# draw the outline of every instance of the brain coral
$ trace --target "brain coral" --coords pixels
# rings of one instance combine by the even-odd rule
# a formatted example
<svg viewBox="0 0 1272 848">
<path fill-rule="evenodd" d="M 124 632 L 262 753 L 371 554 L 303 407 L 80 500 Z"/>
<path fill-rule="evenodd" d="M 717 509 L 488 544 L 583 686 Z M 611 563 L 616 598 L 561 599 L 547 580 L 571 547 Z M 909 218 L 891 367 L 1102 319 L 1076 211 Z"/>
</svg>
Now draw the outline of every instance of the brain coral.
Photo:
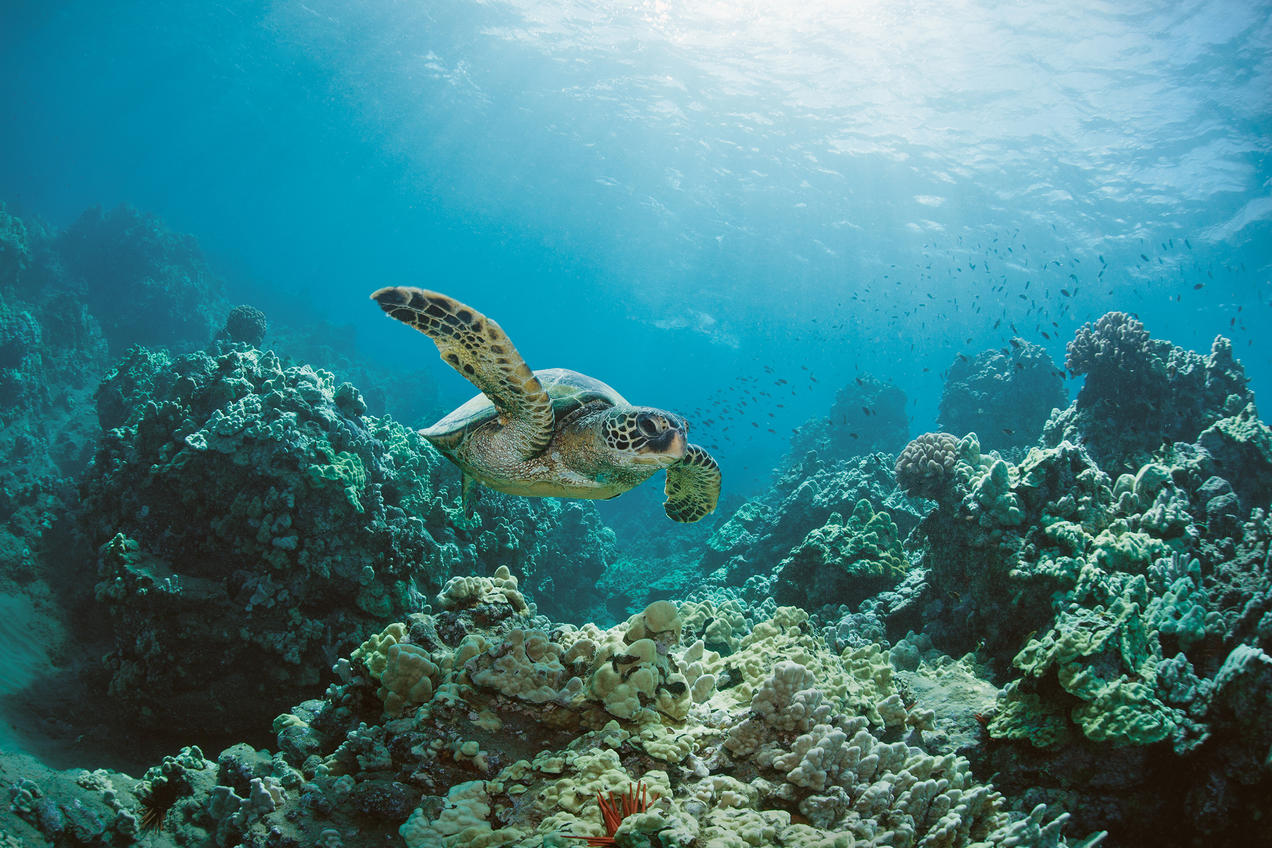
<svg viewBox="0 0 1272 848">
<path fill-rule="evenodd" d="M 230 342 L 245 344 L 251 347 L 258 347 L 264 339 L 268 324 L 265 314 L 260 310 L 248 305 L 238 305 L 230 311 L 222 328 L 216 337 Z"/>
</svg>

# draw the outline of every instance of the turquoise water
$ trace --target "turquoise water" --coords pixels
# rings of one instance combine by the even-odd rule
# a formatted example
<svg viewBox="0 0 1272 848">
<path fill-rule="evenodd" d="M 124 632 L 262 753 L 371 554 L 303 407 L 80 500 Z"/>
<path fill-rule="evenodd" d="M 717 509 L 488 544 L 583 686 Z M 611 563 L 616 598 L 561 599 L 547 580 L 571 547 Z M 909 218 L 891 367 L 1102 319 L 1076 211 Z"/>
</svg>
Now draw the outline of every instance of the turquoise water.
<svg viewBox="0 0 1272 848">
<path fill-rule="evenodd" d="M 762 426 L 694 434 L 717 445 L 742 491 L 758 486 L 785 447 L 789 429 L 826 410 L 835 390 L 863 371 L 897 382 L 909 395 L 914 433 L 931 428 L 943 373 L 958 353 L 1003 346 L 1013 327 L 1059 360 L 1074 328 L 1112 308 L 1137 312 L 1154 335 L 1203 352 L 1218 332 L 1229 335 L 1261 395 L 1272 374 L 1265 324 L 1272 299 L 1268 137 L 1272 124 L 1268 3 L 998 3 L 536 2 L 517 3 L 17 3 L 3 11 L 0 104 L 12 129 L 0 141 L 0 193 L 14 209 L 64 226 L 88 206 L 129 203 L 198 238 L 239 298 L 273 313 L 350 323 L 373 356 L 423 361 L 447 404 L 469 393 L 409 332 L 390 332 L 365 295 L 382 284 L 417 284 L 448 291 L 500 319 L 534 367 L 570 367 L 605 378 L 632 399 L 690 413 L 768 364 L 799 389 Z M 745 422 L 751 407 L 724 410 Z"/>
<path fill-rule="evenodd" d="M 556 847 L 574 842 L 690 848 L 851 844 L 1144 845 L 1271 845 L 1264 809 L 1272 787 L 1272 436 L 1254 406 L 1272 387 L 1272 3 L 492 0 L 9 2 L 0 14 L 0 845 Z M 724 474 L 718 509 L 691 524 L 715 496 L 709 460 L 668 466 L 684 503 L 665 512 L 663 475 L 605 503 L 479 491 L 475 514 L 465 514 L 459 470 L 417 433 L 474 394 L 425 337 L 384 316 L 369 294 L 396 285 L 443 291 L 453 323 L 481 331 L 464 304 L 499 322 L 533 369 L 573 368 L 671 416 L 631 418 L 623 435 L 685 419 Z M 648 814 L 623 825 L 600 811 L 645 792 Z M 384 311 L 410 323 L 430 297 L 396 292 Z M 603 464 L 590 481 L 638 476 Z M 560 439 L 525 464 L 559 460 Z"/>
</svg>

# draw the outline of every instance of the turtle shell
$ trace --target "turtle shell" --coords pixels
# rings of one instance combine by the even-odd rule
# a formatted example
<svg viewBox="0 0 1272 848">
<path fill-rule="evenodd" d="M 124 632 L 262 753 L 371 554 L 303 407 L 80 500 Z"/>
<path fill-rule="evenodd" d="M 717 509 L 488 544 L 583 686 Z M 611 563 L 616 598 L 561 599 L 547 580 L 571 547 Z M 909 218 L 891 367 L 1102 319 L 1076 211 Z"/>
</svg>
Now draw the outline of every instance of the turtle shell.
<svg viewBox="0 0 1272 848">
<path fill-rule="evenodd" d="M 609 406 L 628 405 L 627 401 L 609 385 L 583 374 L 567 369 L 554 368 L 534 371 L 536 376 L 551 400 L 555 421 L 559 423 L 585 405 L 600 401 Z M 478 394 L 431 426 L 420 430 L 420 434 L 439 447 L 452 447 L 462 442 L 467 434 L 495 418 L 497 413 L 492 401 L 484 394 Z"/>
</svg>

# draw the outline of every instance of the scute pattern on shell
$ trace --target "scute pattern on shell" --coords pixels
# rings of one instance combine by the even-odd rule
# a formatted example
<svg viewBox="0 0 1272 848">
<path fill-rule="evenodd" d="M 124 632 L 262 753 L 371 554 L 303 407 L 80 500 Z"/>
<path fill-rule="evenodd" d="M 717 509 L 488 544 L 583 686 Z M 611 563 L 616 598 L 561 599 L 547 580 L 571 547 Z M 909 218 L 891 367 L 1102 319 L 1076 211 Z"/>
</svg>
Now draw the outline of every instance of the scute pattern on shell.
<svg viewBox="0 0 1272 848">
<path fill-rule="evenodd" d="M 958 454 L 959 440 L 951 434 L 938 432 L 923 434 L 915 438 L 903 449 L 896 462 L 895 473 L 898 485 L 911 496 L 938 499 L 949 487 Z"/>
</svg>

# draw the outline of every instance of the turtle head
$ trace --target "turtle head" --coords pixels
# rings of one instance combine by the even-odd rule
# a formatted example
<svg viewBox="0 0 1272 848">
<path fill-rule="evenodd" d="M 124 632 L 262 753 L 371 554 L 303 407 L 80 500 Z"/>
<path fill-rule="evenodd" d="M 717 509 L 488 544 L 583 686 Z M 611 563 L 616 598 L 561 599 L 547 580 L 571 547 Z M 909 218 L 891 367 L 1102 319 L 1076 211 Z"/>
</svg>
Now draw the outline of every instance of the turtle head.
<svg viewBox="0 0 1272 848">
<path fill-rule="evenodd" d="M 687 449 L 688 424 L 682 417 L 666 411 L 648 407 L 630 407 L 610 410 L 600 429 L 600 442 L 627 462 L 641 465 L 668 466 L 683 458 Z"/>
</svg>

